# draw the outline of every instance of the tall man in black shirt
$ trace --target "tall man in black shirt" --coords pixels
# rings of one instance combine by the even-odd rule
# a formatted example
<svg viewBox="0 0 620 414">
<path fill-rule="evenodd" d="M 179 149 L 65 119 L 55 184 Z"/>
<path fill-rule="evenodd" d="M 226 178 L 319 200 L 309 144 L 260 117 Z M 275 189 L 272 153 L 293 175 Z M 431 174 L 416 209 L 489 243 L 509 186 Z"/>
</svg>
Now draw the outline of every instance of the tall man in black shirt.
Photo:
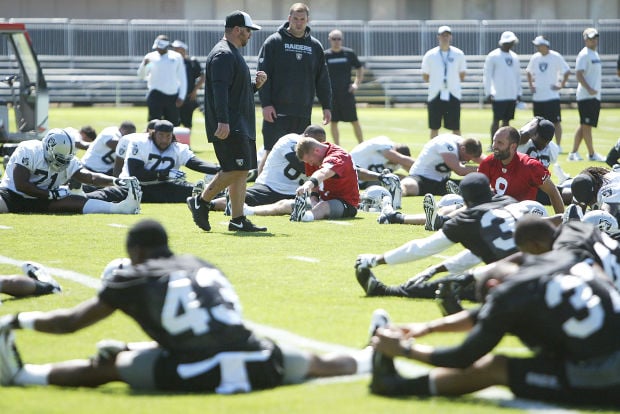
<svg viewBox="0 0 620 414">
<path fill-rule="evenodd" d="M 323 110 L 323 124 L 328 125 L 331 120 L 331 87 L 323 47 L 317 39 L 310 35 L 308 6 L 303 3 L 295 3 L 290 7 L 288 20 L 266 39 L 259 53 L 258 60 L 258 70 L 266 72 L 268 79 L 262 89 L 258 92 L 263 110 L 263 124 L 262 129 L 265 153 L 260 163 L 258 171 L 260 173 L 268 154 L 279 138 L 289 133 L 303 134 L 304 130 L 311 122 L 311 116 L 315 95 L 318 97 Z"/>
<path fill-rule="evenodd" d="M 358 143 L 363 142 L 363 133 L 357 116 L 355 96 L 355 93 L 363 80 L 364 69 L 362 64 L 353 50 L 347 47 L 343 47 L 343 35 L 341 31 L 336 29 L 331 31 L 329 35 L 329 39 L 331 47 L 325 51 L 325 55 L 331 83 L 333 104 L 332 112 L 331 129 L 333 141 L 336 145 L 339 145 L 339 138 L 338 121 L 351 122 Z M 352 69 L 355 69 L 355 79 L 351 83 L 351 75 Z"/>
<path fill-rule="evenodd" d="M 239 49 L 247 44 L 254 30 L 259 30 L 260 26 L 254 24 L 246 12 L 236 11 L 226 16 L 225 35 L 213 48 L 207 57 L 205 91 L 205 115 L 206 131 L 209 142 L 213 143 L 214 149 L 222 170 L 210 182 L 199 196 L 186 198 L 196 226 L 206 231 L 210 230 L 209 216 L 210 202 L 223 190 L 228 186 L 231 206 L 231 218 L 228 229 L 232 231 L 250 232 L 267 231 L 266 227 L 259 227 L 250 222 L 243 214 L 243 204 L 245 199 L 248 170 L 257 169 L 254 93 L 263 86 L 267 79 L 265 72 L 259 70 L 253 83 L 248 67 Z"/>
</svg>

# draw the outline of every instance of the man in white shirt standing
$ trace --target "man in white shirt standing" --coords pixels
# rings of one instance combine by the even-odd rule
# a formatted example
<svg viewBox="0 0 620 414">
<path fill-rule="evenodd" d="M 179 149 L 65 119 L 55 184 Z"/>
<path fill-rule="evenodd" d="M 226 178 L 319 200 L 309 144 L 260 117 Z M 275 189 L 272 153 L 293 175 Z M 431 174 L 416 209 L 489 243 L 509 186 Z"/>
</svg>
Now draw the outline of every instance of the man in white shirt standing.
<svg viewBox="0 0 620 414">
<path fill-rule="evenodd" d="M 427 103 L 428 107 L 428 117 L 430 132 L 430 138 L 437 136 L 443 119 L 444 127 L 451 130 L 453 134 L 460 135 L 461 89 L 461 83 L 464 79 L 466 71 L 466 61 L 463 51 L 450 45 L 452 38 L 451 27 L 442 25 L 438 30 L 438 37 L 439 46 L 427 51 L 423 58 L 421 67 L 424 81 L 429 83 Z"/>
<path fill-rule="evenodd" d="M 550 49 L 550 42 L 544 36 L 540 35 L 535 38 L 532 42 L 538 51 L 531 57 L 526 69 L 527 77 L 530 89 L 532 93 L 533 109 L 534 116 L 538 116 L 553 122 L 555 129 L 555 134 L 557 145 L 561 146 L 562 133 L 561 122 L 560 90 L 565 87 L 567 81 L 570 75 L 570 68 L 561 54 L 555 51 Z"/>
<path fill-rule="evenodd" d="M 165 119 L 171 122 L 178 127 L 180 119 L 179 109 L 183 104 L 187 91 L 187 80 L 183 56 L 172 50 L 168 50 L 170 43 L 168 37 L 160 34 L 155 40 L 150 53 L 146 54 L 136 73 L 140 79 L 147 80 L 148 93 L 147 97 L 148 115 L 147 121 L 154 119 Z"/>
<path fill-rule="evenodd" d="M 580 119 L 580 124 L 575 133 L 572 151 L 568 157 L 568 161 L 579 161 L 584 159 L 579 155 L 578 150 L 582 140 L 585 142 L 589 154 L 588 161 L 605 161 L 604 157 L 594 151 L 592 139 L 592 128 L 597 126 L 600 112 L 601 92 L 601 83 L 602 67 L 600 58 L 596 50 L 598 45 L 599 33 L 595 28 L 588 28 L 584 30 L 583 35 L 585 46 L 577 56 L 575 69 L 578 82 L 576 97 Z"/>
<path fill-rule="evenodd" d="M 499 128 L 500 120 L 503 126 L 508 126 L 510 121 L 514 118 L 514 114 L 517 102 L 520 98 L 522 92 L 520 78 L 520 63 L 518 55 L 511 50 L 518 42 L 517 36 L 512 31 L 506 31 L 502 33 L 499 42 L 499 47 L 489 53 L 486 58 L 483 70 L 483 75 L 484 93 L 488 101 L 492 103 L 493 115 L 493 120 L 491 126 L 491 140 Z"/>
</svg>

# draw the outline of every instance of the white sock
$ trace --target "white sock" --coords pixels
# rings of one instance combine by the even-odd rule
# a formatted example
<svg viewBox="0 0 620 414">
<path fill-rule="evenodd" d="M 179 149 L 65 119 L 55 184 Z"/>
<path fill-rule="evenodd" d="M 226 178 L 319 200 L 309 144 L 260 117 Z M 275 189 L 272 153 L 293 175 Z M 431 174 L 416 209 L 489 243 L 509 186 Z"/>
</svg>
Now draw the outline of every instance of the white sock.
<svg viewBox="0 0 620 414">
<path fill-rule="evenodd" d="M 312 212 L 313 211 L 306 211 L 303 216 L 301 220 L 303 222 L 311 222 L 315 220 L 315 218 Z"/>
<path fill-rule="evenodd" d="M 250 207 L 250 206 L 244 204 L 243 210 L 243 214 L 246 216 L 250 216 L 255 215 L 255 211 L 254 207 Z"/>
<path fill-rule="evenodd" d="M 37 365 L 31 364 L 25 364 L 18 372 L 12 382 L 16 385 L 49 385 L 48 378 L 52 368 L 52 364 Z"/>
<path fill-rule="evenodd" d="M 96 199 L 88 199 L 84 206 L 82 211 L 84 215 L 85 214 L 108 213 L 112 213 L 112 208 L 114 203 Z"/>
<path fill-rule="evenodd" d="M 355 352 L 351 355 L 355 360 L 357 365 L 356 374 L 362 374 L 371 372 L 372 366 L 372 354 L 373 350 L 371 346 L 367 346 L 367 347 L 359 351 Z"/>
</svg>

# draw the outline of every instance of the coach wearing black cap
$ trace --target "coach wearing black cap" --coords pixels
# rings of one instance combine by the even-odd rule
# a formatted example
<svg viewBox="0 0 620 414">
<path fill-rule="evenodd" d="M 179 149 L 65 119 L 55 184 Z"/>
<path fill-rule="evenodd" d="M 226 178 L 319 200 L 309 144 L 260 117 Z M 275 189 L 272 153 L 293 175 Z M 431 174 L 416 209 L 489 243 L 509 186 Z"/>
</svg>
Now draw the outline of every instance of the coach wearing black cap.
<svg viewBox="0 0 620 414">
<path fill-rule="evenodd" d="M 257 167 L 254 93 L 266 83 L 267 75 L 262 71 L 258 71 L 253 82 L 249 69 L 239 49 L 247 44 L 254 30 L 260 30 L 260 26 L 254 24 L 250 16 L 242 11 L 235 11 L 226 17 L 224 37 L 214 46 L 207 58 L 205 76 L 205 118 L 208 141 L 212 143 L 222 169 L 208 185 L 200 195 L 188 198 L 187 203 L 196 225 L 207 232 L 211 229 L 209 218 L 210 203 L 218 193 L 228 188 L 232 218 L 227 229 L 232 231 L 253 232 L 268 230 L 264 227 L 259 227 L 250 222 L 243 214 L 243 207 L 246 191 L 246 179 L 249 171 Z"/>
</svg>

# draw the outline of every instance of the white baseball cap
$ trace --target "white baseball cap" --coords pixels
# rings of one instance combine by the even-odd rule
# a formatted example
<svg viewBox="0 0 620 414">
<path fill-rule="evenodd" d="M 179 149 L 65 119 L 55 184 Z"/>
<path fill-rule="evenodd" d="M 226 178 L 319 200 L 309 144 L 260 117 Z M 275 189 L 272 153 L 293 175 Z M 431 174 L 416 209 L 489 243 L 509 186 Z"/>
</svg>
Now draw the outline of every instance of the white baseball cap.
<svg viewBox="0 0 620 414">
<path fill-rule="evenodd" d="M 446 32 L 450 33 L 452 32 L 450 27 L 446 25 L 444 25 L 439 27 L 437 32 L 438 34 L 442 34 Z"/>
<path fill-rule="evenodd" d="M 518 39 L 516 35 L 511 31 L 506 31 L 501 34 L 501 36 L 499 42 L 500 45 L 508 43 L 513 43 L 513 41 L 516 45 L 518 43 Z"/>
<path fill-rule="evenodd" d="M 588 28 L 584 30 L 583 35 L 584 40 L 587 39 L 592 39 L 599 36 L 599 35 L 598 31 L 594 28 Z"/>
<path fill-rule="evenodd" d="M 182 48 L 186 50 L 189 48 L 187 46 L 183 41 L 179 40 L 174 40 L 171 45 L 174 48 Z"/>
<path fill-rule="evenodd" d="M 550 43 L 544 36 L 540 35 L 536 37 L 532 42 L 535 46 L 540 46 L 542 45 L 550 47 Z"/>
</svg>

